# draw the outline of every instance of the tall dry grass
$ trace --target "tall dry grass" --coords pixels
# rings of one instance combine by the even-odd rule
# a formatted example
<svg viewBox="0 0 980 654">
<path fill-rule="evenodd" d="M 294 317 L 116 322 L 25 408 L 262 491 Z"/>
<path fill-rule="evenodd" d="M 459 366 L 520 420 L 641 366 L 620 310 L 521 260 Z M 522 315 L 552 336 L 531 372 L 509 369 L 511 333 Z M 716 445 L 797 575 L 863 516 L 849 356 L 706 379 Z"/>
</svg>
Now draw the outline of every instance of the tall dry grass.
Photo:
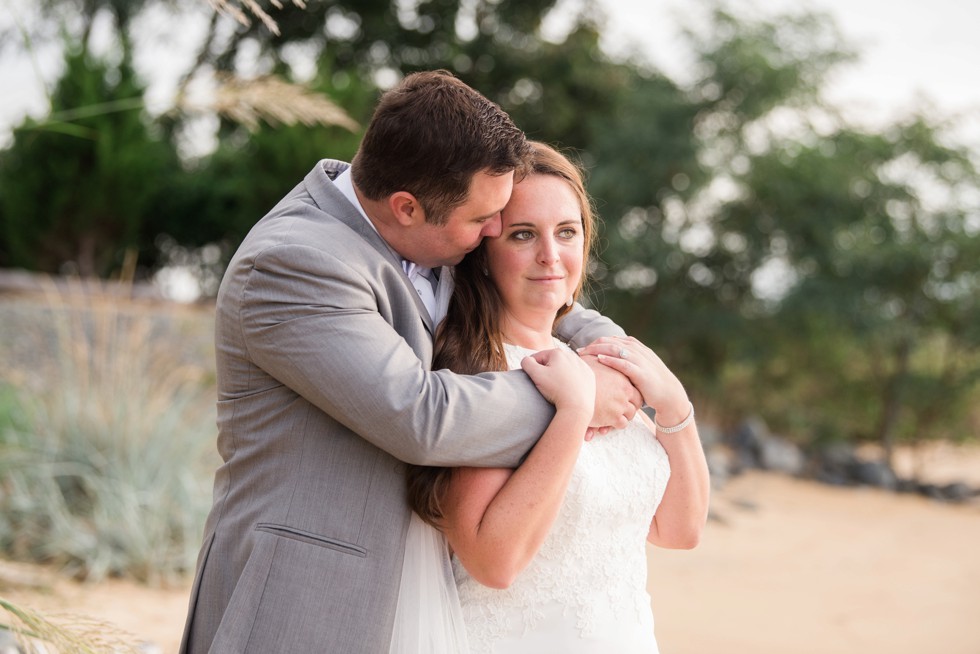
<svg viewBox="0 0 980 654">
<path fill-rule="evenodd" d="M 251 24 L 250 14 L 257 18 L 274 34 L 278 36 L 280 32 L 277 23 L 256 0 L 208 0 L 209 4 L 218 12 L 227 14 L 246 27 Z M 305 8 L 305 0 L 292 0 L 292 4 L 300 8 Z M 278 0 L 271 0 L 271 4 L 277 9 L 283 9 L 283 4 Z"/>
<path fill-rule="evenodd" d="M 78 577 L 95 580 L 110 576 L 124 576 L 151 583 L 177 581 L 193 568 L 210 499 L 212 473 L 216 462 L 210 315 L 136 304 L 104 287 L 75 283 L 57 288 L 52 281 L 41 298 L 4 306 L 0 352 L 7 363 L 0 372 L 0 547 L 9 558 L 56 564 Z"/>
<path fill-rule="evenodd" d="M 139 654 L 140 647 L 132 644 L 132 637 L 113 626 L 81 616 L 65 616 L 57 617 L 41 613 L 22 604 L 16 604 L 0 597 L 0 636 L 4 630 L 12 635 L 11 639 L 5 639 L 0 651 L 6 653 L 15 651 L 33 654 Z"/>
</svg>

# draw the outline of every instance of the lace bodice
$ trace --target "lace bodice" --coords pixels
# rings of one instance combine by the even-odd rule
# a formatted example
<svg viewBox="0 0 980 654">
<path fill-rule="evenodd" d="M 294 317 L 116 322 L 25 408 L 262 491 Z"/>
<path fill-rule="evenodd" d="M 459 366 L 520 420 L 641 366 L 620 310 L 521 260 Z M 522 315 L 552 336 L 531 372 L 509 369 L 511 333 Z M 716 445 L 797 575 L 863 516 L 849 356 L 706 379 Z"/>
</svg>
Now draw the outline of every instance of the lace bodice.
<svg viewBox="0 0 980 654">
<path fill-rule="evenodd" d="M 628 651 L 620 648 L 609 649 L 606 639 L 631 628 L 649 636 L 635 651 L 656 651 L 647 581 L 646 538 L 652 518 L 664 492 L 670 472 L 667 453 L 638 416 L 627 428 L 596 438 L 584 444 L 574 469 L 563 506 L 549 534 L 536 557 L 507 590 L 486 588 L 471 578 L 456 558 L 453 565 L 473 654 L 516 650 L 513 643 L 495 650 L 493 644 L 507 638 L 523 638 L 539 629 L 555 629 L 554 617 L 573 640 L 595 642 L 595 649 L 584 648 L 576 651 Z M 520 359 L 531 351 L 507 345 L 508 367 L 520 368 Z"/>
</svg>

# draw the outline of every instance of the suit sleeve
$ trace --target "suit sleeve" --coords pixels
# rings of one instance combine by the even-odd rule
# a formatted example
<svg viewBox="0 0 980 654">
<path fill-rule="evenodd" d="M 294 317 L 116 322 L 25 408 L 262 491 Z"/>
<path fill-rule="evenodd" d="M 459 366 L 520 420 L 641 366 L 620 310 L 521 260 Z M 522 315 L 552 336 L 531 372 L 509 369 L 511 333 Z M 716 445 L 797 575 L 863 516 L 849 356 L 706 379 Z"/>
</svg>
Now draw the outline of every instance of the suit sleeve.
<svg viewBox="0 0 980 654">
<path fill-rule="evenodd" d="M 427 370 L 413 349 L 380 312 L 387 298 L 361 276 L 333 257 L 311 247 L 293 245 L 272 247 L 256 257 L 243 291 L 239 321 L 249 357 L 271 376 L 357 434 L 403 461 L 422 465 L 515 467 L 545 429 L 555 413 L 523 372 L 489 373 L 472 376 Z"/>
<path fill-rule="evenodd" d="M 625 332 L 617 324 L 593 310 L 583 308 L 579 303 L 575 303 L 570 312 L 565 315 L 557 324 L 557 333 L 560 338 L 568 343 L 574 348 L 583 347 L 591 343 L 596 339 L 603 336 L 624 336 Z"/>
</svg>

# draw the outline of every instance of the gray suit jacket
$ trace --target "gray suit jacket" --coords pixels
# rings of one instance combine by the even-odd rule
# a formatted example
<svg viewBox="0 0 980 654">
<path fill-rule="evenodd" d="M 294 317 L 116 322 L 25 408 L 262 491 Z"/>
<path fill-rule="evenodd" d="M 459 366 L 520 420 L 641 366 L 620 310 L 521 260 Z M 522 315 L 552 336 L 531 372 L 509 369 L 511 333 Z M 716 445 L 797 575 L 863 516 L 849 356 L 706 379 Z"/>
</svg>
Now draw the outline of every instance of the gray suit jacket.
<svg viewBox="0 0 980 654">
<path fill-rule="evenodd" d="M 216 472 L 213 506 L 205 528 L 181 651 L 190 653 L 285 652 L 387 653 L 409 515 L 405 499 L 404 464 L 515 466 L 554 415 L 522 371 L 466 376 L 431 370 L 433 325 L 394 253 L 330 181 L 347 165 L 324 159 L 249 233 L 229 265 L 217 297 L 218 448 L 224 462 Z M 583 344 L 602 334 L 622 333 L 613 323 L 581 308 L 563 321 L 563 337 Z"/>
</svg>

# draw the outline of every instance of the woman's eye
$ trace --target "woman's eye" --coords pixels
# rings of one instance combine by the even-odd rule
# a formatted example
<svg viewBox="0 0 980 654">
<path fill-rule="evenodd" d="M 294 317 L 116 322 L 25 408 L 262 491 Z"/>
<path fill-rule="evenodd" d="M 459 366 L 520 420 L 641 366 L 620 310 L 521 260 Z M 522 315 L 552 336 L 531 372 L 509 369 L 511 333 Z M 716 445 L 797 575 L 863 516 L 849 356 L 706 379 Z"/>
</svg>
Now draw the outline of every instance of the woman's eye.
<svg viewBox="0 0 980 654">
<path fill-rule="evenodd" d="M 517 240 L 522 241 L 529 240 L 533 236 L 531 232 L 526 230 L 523 230 L 512 233 L 512 237 Z"/>
<path fill-rule="evenodd" d="M 569 239 L 573 238 L 577 235 L 577 231 L 573 228 L 565 228 L 559 231 L 559 236 L 563 238 Z"/>
</svg>

